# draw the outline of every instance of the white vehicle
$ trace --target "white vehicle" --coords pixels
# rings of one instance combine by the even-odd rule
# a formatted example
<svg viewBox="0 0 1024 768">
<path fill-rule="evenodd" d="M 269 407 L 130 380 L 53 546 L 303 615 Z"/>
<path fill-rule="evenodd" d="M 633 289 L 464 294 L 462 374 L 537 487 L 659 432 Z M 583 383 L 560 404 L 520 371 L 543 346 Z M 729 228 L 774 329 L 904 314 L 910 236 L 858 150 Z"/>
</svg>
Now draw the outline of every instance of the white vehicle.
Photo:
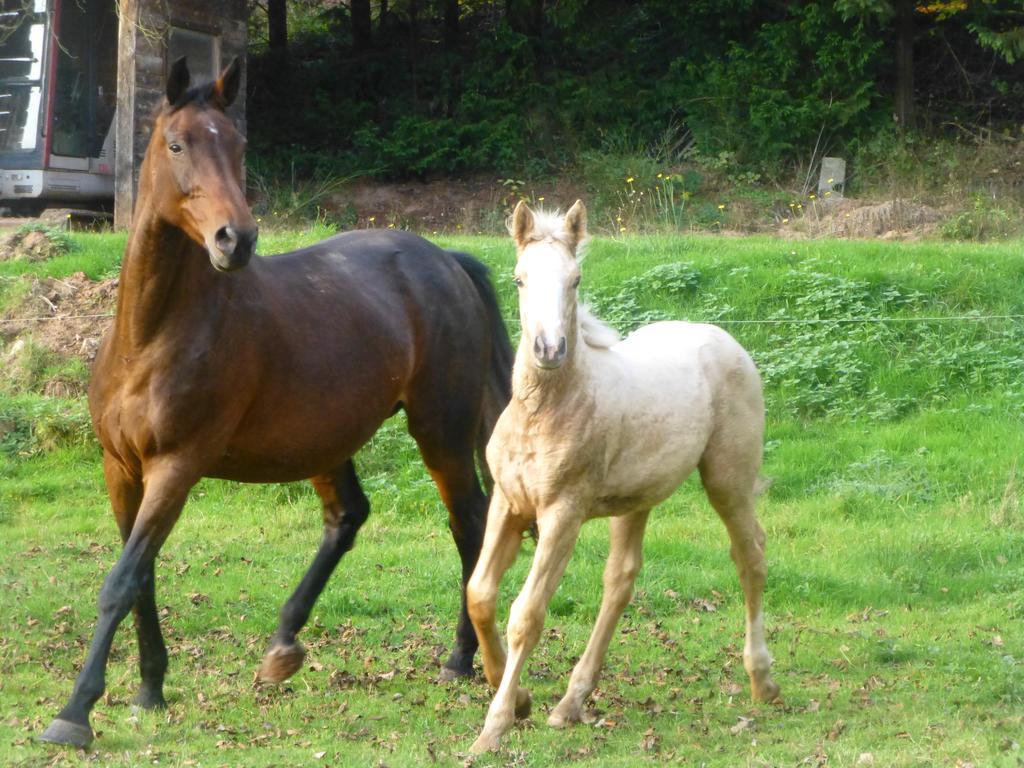
<svg viewBox="0 0 1024 768">
<path fill-rule="evenodd" d="M 0 207 L 38 211 L 48 203 L 112 203 L 114 196 L 114 113 L 116 104 L 118 25 L 115 2 L 111 0 L 0 0 Z"/>
</svg>

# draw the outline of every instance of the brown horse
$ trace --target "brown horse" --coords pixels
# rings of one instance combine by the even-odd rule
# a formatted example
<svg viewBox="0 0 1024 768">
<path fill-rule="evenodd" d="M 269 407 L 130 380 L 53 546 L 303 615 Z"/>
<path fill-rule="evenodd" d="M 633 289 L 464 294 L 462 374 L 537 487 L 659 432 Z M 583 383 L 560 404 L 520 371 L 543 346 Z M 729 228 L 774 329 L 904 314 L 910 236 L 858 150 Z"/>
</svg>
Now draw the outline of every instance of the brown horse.
<svg viewBox="0 0 1024 768">
<path fill-rule="evenodd" d="M 480 456 L 498 415 L 509 399 L 512 352 L 485 267 L 468 256 L 447 252 L 412 234 L 389 231 L 348 232 L 296 252 L 251 262 L 258 230 L 245 201 L 241 180 L 244 141 L 224 112 L 239 90 L 240 70 L 234 61 L 214 83 L 191 89 L 184 59 L 173 64 L 140 174 L 139 197 L 121 271 L 116 319 L 95 362 L 89 400 L 94 427 L 104 450 L 104 479 L 125 547 L 100 591 L 96 632 L 70 700 L 40 738 L 85 747 L 93 739 L 88 715 L 105 688 L 105 669 L 115 630 L 132 609 L 140 648 L 141 689 L 135 703 L 145 707 L 165 706 L 162 688 L 167 661 L 154 595 L 154 559 L 180 514 L 190 488 L 203 476 L 250 482 L 279 482 L 310 478 L 323 503 L 324 537 L 311 567 L 284 606 L 261 669 L 263 680 L 281 681 L 300 668 L 305 652 L 296 637 L 336 565 L 370 512 L 351 458 L 389 416 L 404 408 L 410 432 L 449 512 L 450 526 L 462 561 L 463 599 L 454 648 L 442 674 L 469 675 L 477 641 L 465 609 L 465 585 L 479 554 L 488 501 L 478 482 L 474 456 Z"/>
</svg>

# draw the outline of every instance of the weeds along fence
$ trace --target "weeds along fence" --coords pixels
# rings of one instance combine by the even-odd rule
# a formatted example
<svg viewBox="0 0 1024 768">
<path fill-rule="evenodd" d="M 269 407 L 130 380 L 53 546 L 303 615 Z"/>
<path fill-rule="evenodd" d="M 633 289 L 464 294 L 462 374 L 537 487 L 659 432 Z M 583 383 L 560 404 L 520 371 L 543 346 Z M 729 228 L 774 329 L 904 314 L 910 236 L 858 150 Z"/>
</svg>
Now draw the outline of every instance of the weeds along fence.
<svg viewBox="0 0 1024 768">
<path fill-rule="evenodd" d="M 752 280 L 749 266 L 734 267 L 725 274 L 707 275 L 690 263 L 661 264 L 621 282 L 615 291 L 598 290 L 588 297 L 592 311 L 624 333 L 655 321 L 675 319 L 709 322 L 726 327 L 750 351 L 764 379 L 769 411 L 803 417 L 836 416 L 892 419 L 927 405 L 947 406 L 963 394 L 1003 393 L 1011 410 L 1024 415 L 1024 315 L 1013 305 L 1006 311 L 966 311 L 954 296 L 932 295 L 891 282 L 879 284 L 809 269 L 807 265 L 774 275 L 777 282 L 757 295 L 742 295 L 731 282 Z"/>
<path fill-rule="evenodd" d="M 711 322 L 731 330 L 751 352 L 763 376 L 770 410 L 803 417 L 836 416 L 893 419 L 928 404 L 945 406 L 959 395 L 980 390 L 1003 390 L 1008 408 L 1024 417 L 1024 313 L 929 316 L 768 317 L 764 318 L 690 317 L 693 321 Z M 112 313 L 44 316 L 0 321 L 4 323 L 49 322 L 87 318 L 112 317 Z M 645 310 L 638 321 L 622 323 L 621 311 L 610 315 L 628 330 L 650 322 L 672 318 L 653 310 Z"/>
</svg>

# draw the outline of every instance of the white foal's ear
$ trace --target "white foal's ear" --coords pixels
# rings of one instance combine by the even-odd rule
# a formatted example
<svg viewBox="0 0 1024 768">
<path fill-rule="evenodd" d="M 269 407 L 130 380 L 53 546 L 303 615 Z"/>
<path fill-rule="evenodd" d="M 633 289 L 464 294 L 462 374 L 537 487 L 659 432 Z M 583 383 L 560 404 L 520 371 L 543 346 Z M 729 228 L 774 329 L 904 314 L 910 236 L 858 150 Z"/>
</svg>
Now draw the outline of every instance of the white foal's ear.
<svg viewBox="0 0 1024 768">
<path fill-rule="evenodd" d="M 566 232 L 570 237 L 571 250 L 575 253 L 579 245 L 587 236 L 587 216 L 585 206 L 581 200 L 577 200 L 567 213 L 564 220 L 564 228 Z"/>
<path fill-rule="evenodd" d="M 533 213 L 524 201 L 520 200 L 514 210 L 509 223 L 508 228 L 518 248 L 522 248 L 529 242 L 529 238 L 533 231 L 535 223 Z"/>
</svg>

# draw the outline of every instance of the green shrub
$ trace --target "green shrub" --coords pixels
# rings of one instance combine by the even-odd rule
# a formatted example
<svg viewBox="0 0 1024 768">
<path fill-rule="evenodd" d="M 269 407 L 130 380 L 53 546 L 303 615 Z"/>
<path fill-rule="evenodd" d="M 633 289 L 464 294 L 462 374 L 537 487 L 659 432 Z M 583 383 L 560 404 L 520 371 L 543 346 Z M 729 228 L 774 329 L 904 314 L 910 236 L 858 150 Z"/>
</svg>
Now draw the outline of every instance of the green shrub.
<svg viewBox="0 0 1024 768">
<path fill-rule="evenodd" d="M 1013 216 L 990 197 L 983 195 L 974 195 L 969 206 L 941 224 L 940 231 L 944 239 L 982 241 L 1005 238 L 1020 232 L 1019 217 Z"/>
<path fill-rule="evenodd" d="M 91 420 L 85 398 L 63 398 L 22 395 L 0 400 L 0 451 L 12 455 L 28 455 L 48 452 L 62 447 L 88 445 L 94 442 Z"/>
</svg>

